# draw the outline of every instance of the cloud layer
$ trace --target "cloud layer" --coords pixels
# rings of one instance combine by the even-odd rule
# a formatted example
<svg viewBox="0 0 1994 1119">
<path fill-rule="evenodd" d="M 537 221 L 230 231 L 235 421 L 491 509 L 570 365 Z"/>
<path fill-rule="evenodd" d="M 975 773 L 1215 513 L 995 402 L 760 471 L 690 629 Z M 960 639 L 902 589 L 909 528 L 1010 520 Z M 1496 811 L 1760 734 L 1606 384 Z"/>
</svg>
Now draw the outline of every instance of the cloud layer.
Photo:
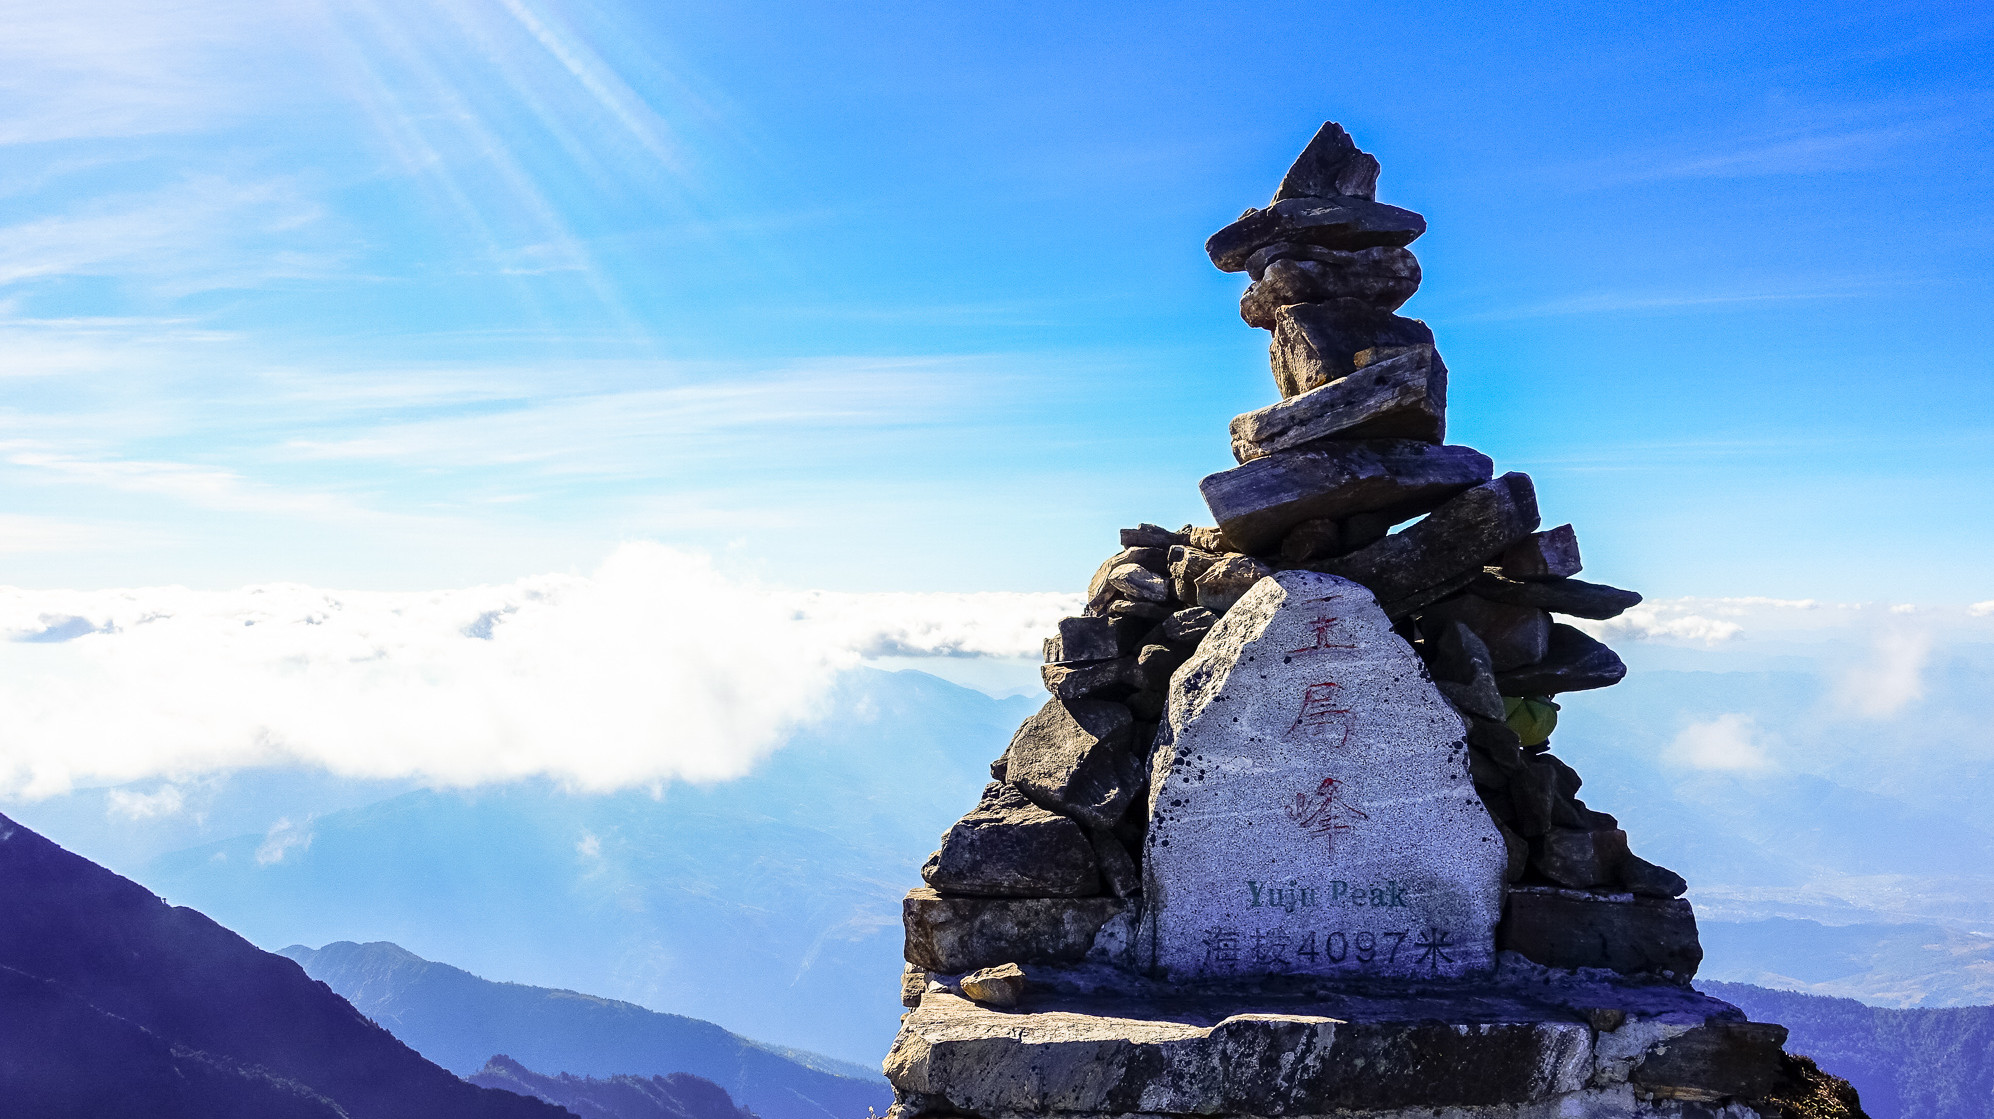
<svg viewBox="0 0 1994 1119">
<path fill-rule="evenodd" d="M 35 797 L 75 787 L 263 766 L 306 765 L 353 778 L 408 778 L 458 786 L 542 776 L 588 791 L 738 776 L 780 743 L 787 730 L 816 716 L 835 676 L 868 656 L 1010 656 L 1032 651 L 1052 621 L 1078 604 L 1060 594 L 872 595 L 787 591 L 729 577 L 702 557 L 645 544 L 621 547 L 590 577 L 546 575 L 503 585 L 429 593 L 342 593 L 284 584 L 208 593 L 175 588 L 89 592 L 0 591 L 7 671 L 0 683 L 0 794 Z M 167 801 L 132 802 L 129 812 L 171 812 Z"/>
</svg>

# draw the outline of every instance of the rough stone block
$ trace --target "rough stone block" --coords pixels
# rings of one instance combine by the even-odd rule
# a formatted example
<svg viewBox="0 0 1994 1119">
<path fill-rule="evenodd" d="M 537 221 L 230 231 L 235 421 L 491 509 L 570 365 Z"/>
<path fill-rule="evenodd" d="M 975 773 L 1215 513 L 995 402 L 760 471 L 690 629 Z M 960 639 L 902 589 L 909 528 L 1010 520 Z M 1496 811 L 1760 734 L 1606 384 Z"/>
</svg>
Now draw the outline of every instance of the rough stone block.
<svg viewBox="0 0 1994 1119">
<path fill-rule="evenodd" d="M 1016 1007 L 1027 991 L 1028 981 L 1022 969 L 1016 963 L 1007 963 L 995 967 L 985 968 L 963 975 L 958 984 L 964 995 L 975 1002 L 1000 1007 Z"/>
<path fill-rule="evenodd" d="M 1282 243 L 1258 251 L 1247 260 L 1247 270 L 1254 280 L 1240 300 L 1240 316 L 1251 326 L 1272 330 L 1280 306 L 1350 299 L 1380 313 L 1393 312 L 1417 292 L 1421 269 L 1411 252 L 1402 248 L 1374 248 L 1353 253 Z"/>
<path fill-rule="evenodd" d="M 884 1067 L 900 1097 L 924 1099 L 928 1113 L 988 1116 L 1322 1116 L 1372 1113 L 1383 1119 L 1430 1115 L 1439 1107 L 1492 1109 L 1454 1113 L 1464 1117 L 1508 1115 L 1605 1115 L 1605 1109 L 1556 1109 L 1556 1097 L 1582 1091 L 1592 1067 L 1592 1030 L 1575 1012 L 1562 1019 L 1348 1020 L 1342 1006 L 1268 1011 L 1251 1003 L 1215 1007 L 1180 998 L 1173 1007 L 1115 1001 L 1097 1007 L 1035 994 L 1031 1013 L 998 1012 L 946 995 L 929 996 L 905 1020 Z"/>
<path fill-rule="evenodd" d="M 1273 198 L 1277 202 L 1285 199 L 1338 196 L 1373 200 L 1380 167 L 1376 157 L 1359 149 L 1344 128 L 1336 122 L 1325 122 L 1285 174 Z"/>
<path fill-rule="evenodd" d="M 1510 578 L 1527 581 L 1568 578 L 1583 569 L 1573 525 L 1565 524 L 1524 538 L 1505 551 L 1498 565 L 1502 574 Z"/>
<path fill-rule="evenodd" d="M 1447 370 L 1431 346 L 1415 346 L 1343 377 L 1260 410 L 1235 417 L 1231 424 L 1232 451 L 1241 463 L 1276 452 L 1327 439 L 1401 438 L 1436 444 L 1444 441 Z"/>
<path fill-rule="evenodd" d="M 1108 830 L 1090 829 L 1089 833 L 1105 892 L 1115 898 L 1128 898 L 1141 893 L 1141 881 L 1138 869 L 1128 850 L 1117 836 Z"/>
<path fill-rule="evenodd" d="M 1534 490 L 1528 475 L 1512 472 L 1451 497 L 1421 521 L 1400 532 L 1350 554 L 1313 566 L 1369 586 L 1390 615 L 1400 616 L 1399 602 L 1480 569 L 1483 561 L 1535 529 L 1540 521 Z"/>
<path fill-rule="evenodd" d="M 1119 566 L 1110 572 L 1105 584 L 1116 592 L 1118 597 L 1132 601 L 1165 603 L 1171 596 L 1170 583 L 1166 577 L 1135 563 L 1129 563 Z"/>
<path fill-rule="evenodd" d="M 1121 627 L 1109 618 L 1098 616 L 1078 616 L 1061 619 L 1057 626 L 1057 636 L 1046 640 L 1044 652 L 1046 663 L 1082 662 L 1113 659 L 1123 654 Z"/>
<path fill-rule="evenodd" d="M 1431 625 L 1443 631 L 1451 624 L 1460 623 L 1472 630 L 1483 643 L 1490 656 L 1492 671 L 1499 673 L 1537 663 L 1547 655 L 1552 622 L 1548 612 L 1536 608 L 1497 603 L 1470 593 L 1443 600 L 1427 607 L 1421 616 L 1422 633 Z"/>
<path fill-rule="evenodd" d="M 1575 889 L 1583 889 L 1614 883 L 1619 865 L 1629 856 L 1626 833 L 1618 829 L 1587 830 L 1553 827 L 1537 841 L 1532 867 L 1556 884 Z"/>
<path fill-rule="evenodd" d="M 1228 554 L 1212 564 L 1194 583 L 1197 605 L 1217 615 L 1223 615 L 1260 580 L 1272 572 L 1266 565 L 1246 555 Z"/>
<path fill-rule="evenodd" d="M 1623 886 L 1639 896 L 1666 898 L 1680 897 L 1687 889 L 1687 882 L 1679 874 L 1630 853 L 1616 869 L 1616 879 Z"/>
<path fill-rule="evenodd" d="M 1099 893 L 1099 874 L 1089 839 L 1077 822 L 1039 807 L 1010 785 L 994 782 L 987 786 L 979 804 L 943 834 L 941 846 L 922 868 L 922 877 L 931 887 L 954 894 L 980 896 L 1080 897 Z"/>
<path fill-rule="evenodd" d="M 1356 354 L 1376 348 L 1433 345 L 1433 333 L 1423 322 L 1377 311 L 1351 299 L 1330 302 L 1292 305 L 1276 309 L 1270 347 L 1270 368 L 1280 395 L 1290 398 L 1349 376 L 1357 370 Z"/>
<path fill-rule="evenodd" d="M 1297 564 L 1320 558 L 1328 558 L 1343 552 L 1341 522 L 1326 518 L 1303 521 L 1283 535 L 1279 549 L 1280 558 L 1286 563 Z"/>
<path fill-rule="evenodd" d="M 1175 596 L 1183 602 L 1196 603 L 1195 581 L 1225 553 L 1208 551 L 1197 547 L 1173 547 L 1168 554 L 1169 571 Z"/>
<path fill-rule="evenodd" d="M 1225 535 L 1222 530 L 1215 526 L 1186 526 L 1185 531 L 1190 547 L 1209 553 L 1218 554 L 1240 550 Z"/>
<path fill-rule="evenodd" d="M 907 894 L 903 904 L 906 961 L 930 972 L 956 974 L 1013 961 L 1026 964 L 1076 963 L 1085 958 L 1103 924 L 1127 909 L 1130 903 L 1110 897 L 1064 898 L 999 898 L 944 896 L 932 889 L 914 889 Z"/>
<path fill-rule="evenodd" d="M 1560 623 L 1551 626 L 1546 656 L 1538 663 L 1496 675 L 1498 687 L 1504 696 L 1546 696 L 1609 686 L 1620 681 L 1627 672 L 1624 663 L 1610 648 L 1571 626 Z"/>
<path fill-rule="evenodd" d="M 1716 1019 L 1655 1044 L 1628 1076 L 1638 1094 L 1664 1098 L 1710 1103 L 1728 1099 L 1756 1100 L 1770 1094 L 1780 1079 L 1785 1065 L 1783 1047 L 1789 1033 L 1783 1025 Z"/>
<path fill-rule="evenodd" d="M 1143 860 L 1145 909 L 1156 969 L 1175 979 L 1283 974 L 1461 976 L 1492 967 L 1493 931 L 1500 912 L 1507 852 L 1468 775 L 1462 720 L 1435 690 L 1413 653 L 1360 586 L 1330 576 L 1291 570 L 1263 580 L 1222 620 L 1173 680 L 1168 726 L 1152 763 L 1149 831 Z"/>
<path fill-rule="evenodd" d="M 1303 521 L 1320 518 L 1343 519 L 1370 512 L 1398 520 L 1424 513 L 1491 478 L 1492 461 L 1470 448 L 1397 440 L 1323 443 L 1300 449 L 1273 453 L 1203 479 L 1199 489 L 1229 539 L 1244 553 L 1269 553 L 1289 530 Z"/>
<path fill-rule="evenodd" d="M 1192 606 L 1174 613 L 1161 624 L 1161 634 L 1166 640 L 1174 643 L 1195 644 L 1217 623 L 1217 615 L 1204 607 Z"/>
<path fill-rule="evenodd" d="M 1535 963 L 1554 968 L 1605 968 L 1627 974 L 1655 974 L 1687 985 L 1702 958 L 1693 911 L 1687 900 L 1642 898 L 1631 895 L 1603 895 L 1549 887 L 1510 887 L 1497 943 L 1502 950 L 1517 952 Z"/>
<path fill-rule="evenodd" d="M 1128 564 L 1134 564 L 1158 574 L 1166 574 L 1168 570 L 1167 549 L 1159 547 L 1135 547 L 1122 549 L 1102 563 L 1090 580 L 1088 590 L 1088 613 L 1101 614 L 1107 605 L 1118 597 L 1118 592 L 1109 585 L 1109 580 L 1115 571 Z"/>
<path fill-rule="evenodd" d="M 1262 247 L 1279 242 L 1299 243 L 1346 251 L 1407 245 L 1426 231 L 1425 218 L 1414 212 L 1356 197 L 1336 196 L 1328 197 L 1290 197 L 1275 202 L 1263 209 L 1253 210 L 1209 237 L 1205 245 L 1208 256 L 1221 271 L 1242 272 L 1250 255 Z"/>
<path fill-rule="evenodd" d="M 1100 828 L 1112 827 L 1127 809 L 1146 776 L 1129 750 L 1134 722 L 1130 709 L 1119 703 L 1089 700 L 1067 701 L 1054 699 L 1023 722 L 1006 751 L 1006 779 L 1036 805 Z"/>
<path fill-rule="evenodd" d="M 1487 571 L 1475 577 L 1468 587 L 1475 593 L 1494 601 L 1538 608 L 1561 614 L 1593 620 L 1604 620 L 1615 617 L 1643 600 L 1639 593 L 1574 579 L 1555 579 L 1533 582 L 1511 579 L 1496 571 Z"/>
<path fill-rule="evenodd" d="M 1169 547 L 1188 543 L 1188 539 L 1183 533 L 1170 531 L 1159 526 L 1144 522 L 1135 528 L 1120 530 L 1120 541 L 1123 548 Z"/>
<path fill-rule="evenodd" d="M 1047 690 L 1061 700 L 1081 700 L 1091 697 L 1112 698 L 1127 690 L 1129 677 L 1135 666 L 1133 656 L 1104 661 L 1046 664 L 1041 666 L 1042 681 Z"/>
</svg>

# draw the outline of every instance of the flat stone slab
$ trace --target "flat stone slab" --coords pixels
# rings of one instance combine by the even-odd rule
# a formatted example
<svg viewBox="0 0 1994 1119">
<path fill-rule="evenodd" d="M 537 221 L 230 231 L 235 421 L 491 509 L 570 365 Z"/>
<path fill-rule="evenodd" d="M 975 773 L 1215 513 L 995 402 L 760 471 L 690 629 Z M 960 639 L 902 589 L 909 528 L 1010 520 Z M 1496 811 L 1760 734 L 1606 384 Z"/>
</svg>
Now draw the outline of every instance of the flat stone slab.
<svg viewBox="0 0 1994 1119">
<path fill-rule="evenodd" d="M 1521 984 L 1248 994 L 1183 991 L 1126 995 L 1065 993 L 1057 978 L 1029 968 L 1030 989 L 1016 1009 L 995 1010 L 943 993 L 927 993 L 906 1019 L 884 1066 L 905 1114 L 950 1113 L 989 1117 L 1068 1115 L 1309 1116 L 1343 1111 L 1565 1104 L 1540 1114 L 1673 1115 L 1672 1109 L 1648 1110 L 1627 1086 L 1629 1075 L 1657 1058 L 1668 1041 L 1744 1021 L 1731 1005 L 1677 987 L 1626 987 L 1583 979 Z M 1601 1009 L 1619 1010 L 1617 1028 L 1601 1032 L 1591 1025 Z M 1699 1068 L 1669 1071 L 1678 1080 L 1702 1074 Z M 1737 1058 L 1734 1050 L 1702 1062 Z"/>
<path fill-rule="evenodd" d="M 1438 444 L 1444 440 L 1447 371 L 1432 346 L 1416 346 L 1364 367 L 1349 375 L 1262 409 L 1235 417 L 1230 426 L 1233 454 L 1242 463 L 1319 440 L 1332 439 L 1402 438 Z"/>
<path fill-rule="evenodd" d="M 1288 530 L 1307 519 L 1344 519 L 1354 514 L 1378 512 L 1395 521 L 1429 511 L 1451 498 L 1491 479 L 1493 461 L 1468 447 L 1399 440 L 1318 443 L 1304 448 L 1268 454 L 1202 479 L 1199 487 L 1211 511 L 1234 548 L 1257 555 L 1274 549 Z"/>
<path fill-rule="evenodd" d="M 1176 979 L 1294 975 L 1461 977 L 1493 968 L 1495 931 L 1503 901 L 1507 848 L 1469 778 L 1463 721 L 1433 684 L 1411 646 L 1398 636 L 1368 590 L 1349 580 L 1313 572 L 1288 570 L 1263 579 L 1227 613 L 1174 678 L 1153 762 L 1138 967 Z"/>
</svg>

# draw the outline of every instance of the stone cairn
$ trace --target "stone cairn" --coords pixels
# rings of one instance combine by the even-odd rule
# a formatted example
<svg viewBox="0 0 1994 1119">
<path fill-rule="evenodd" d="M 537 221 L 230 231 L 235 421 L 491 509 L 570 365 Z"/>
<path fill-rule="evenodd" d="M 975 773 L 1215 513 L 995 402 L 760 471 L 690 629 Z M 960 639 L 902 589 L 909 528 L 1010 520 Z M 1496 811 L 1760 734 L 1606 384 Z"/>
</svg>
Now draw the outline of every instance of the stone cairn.
<svg viewBox="0 0 1994 1119">
<path fill-rule="evenodd" d="M 1583 580 L 1573 527 L 1541 528 L 1532 481 L 1444 438 L 1447 373 L 1425 323 L 1395 315 L 1422 278 L 1408 245 L 1425 231 L 1421 215 L 1375 201 L 1379 163 L 1330 122 L 1307 145 L 1266 208 L 1251 209 L 1206 242 L 1217 267 L 1249 275 L 1241 317 L 1272 332 L 1271 367 L 1281 401 L 1231 421 L 1235 466 L 1200 483 L 1216 527 L 1130 528 L 1090 582 L 1085 609 L 1045 642 L 1043 680 L 1053 698 L 1018 729 L 977 805 L 947 832 L 904 903 L 907 1016 L 886 1064 L 898 1119 L 927 1117 L 1412 1115 L 1860 1115 L 1847 1086 L 1782 1051 L 1786 1033 L 1688 987 L 1702 955 L 1683 878 L 1632 853 L 1616 818 L 1579 800 L 1579 774 L 1548 751 L 1561 695 L 1618 683 L 1626 667 L 1606 645 L 1555 617 L 1608 620 L 1641 601 L 1638 594 Z"/>
</svg>

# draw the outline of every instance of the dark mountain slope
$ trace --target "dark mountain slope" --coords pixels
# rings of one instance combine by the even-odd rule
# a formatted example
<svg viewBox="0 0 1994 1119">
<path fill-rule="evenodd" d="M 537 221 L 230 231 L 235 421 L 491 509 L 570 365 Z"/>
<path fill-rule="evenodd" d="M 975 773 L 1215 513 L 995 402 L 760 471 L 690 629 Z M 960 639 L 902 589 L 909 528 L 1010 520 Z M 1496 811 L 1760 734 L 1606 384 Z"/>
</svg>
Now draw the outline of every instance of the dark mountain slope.
<svg viewBox="0 0 1994 1119">
<path fill-rule="evenodd" d="M 1697 988 L 1740 1007 L 1754 1021 L 1780 1022 L 1790 1028 L 1788 1051 L 1806 1054 L 1855 1086 L 1871 1119 L 1989 1119 L 1994 1116 L 1994 1006 L 1898 1009 L 1874 1007 L 1853 1000 L 1779 991 L 1743 984 L 1698 981 Z"/>
<path fill-rule="evenodd" d="M 726 1092 L 710 1080 L 682 1073 L 647 1078 L 623 1075 L 603 1079 L 577 1077 L 564 1073 L 554 1077 L 538 1074 L 505 1055 L 496 1055 L 470 1079 L 472 1083 L 533 1096 L 565 1108 L 583 1119 L 757 1119 L 751 1110 L 735 1106 Z"/>
<path fill-rule="evenodd" d="M 0 966 L 12 969 L 14 985 L 47 1030 L 22 1033 L 8 1048 L 4 1068 L 26 1089 L 59 1090 L 49 1070 L 74 1068 L 86 1078 L 72 1081 L 73 1096 L 45 1099 L 36 1116 L 156 1114 L 152 1104 L 127 1112 L 109 1102 L 122 1093 L 141 1099 L 164 1088 L 145 1079 L 191 1069 L 188 1101 L 217 1116 L 251 1099 L 246 1080 L 266 1081 L 270 1115 L 324 1115 L 296 1085 L 329 1100 L 352 1119 L 552 1119 L 565 1113 L 544 1103 L 469 1085 L 426 1061 L 285 958 L 264 952 L 194 910 L 168 906 L 148 891 L 0 816 Z M 122 1063 L 99 1051 L 124 1052 L 132 1061 L 129 1081 Z M 0 1100 L 15 1098 L 12 1083 L 0 1086 Z M 215 1099 L 201 1097 L 204 1082 L 218 1093 Z"/>
<path fill-rule="evenodd" d="M 465 1076 L 478 1072 L 493 1053 L 507 1054 L 526 1067 L 587 1076 L 690 1074 L 711 1080 L 764 1119 L 858 1119 L 870 1107 L 884 1113 L 892 1098 L 884 1079 L 860 1078 L 827 1071 L 837 1064 L 813 1055 L 764 1046 L 708 1022 L 569 991 L 490 981 L 454 967 L 425 960 L 393 944 L 339 942 L 317 950 L 295 945 L 282 951 L 431 1060 Z"/>
<path fill-rule="evenodd" d="M 55 983 L 0 966 L 0 1115 L 51 1119 L 58 1116 L 145 1116 L 149 1119 L 344 1119 L 335 1104 L 300 1084 L 245 1070 L 201 1053 L 177 1047 L 141 1027 L 90 1006 Z"/>
</svg>

